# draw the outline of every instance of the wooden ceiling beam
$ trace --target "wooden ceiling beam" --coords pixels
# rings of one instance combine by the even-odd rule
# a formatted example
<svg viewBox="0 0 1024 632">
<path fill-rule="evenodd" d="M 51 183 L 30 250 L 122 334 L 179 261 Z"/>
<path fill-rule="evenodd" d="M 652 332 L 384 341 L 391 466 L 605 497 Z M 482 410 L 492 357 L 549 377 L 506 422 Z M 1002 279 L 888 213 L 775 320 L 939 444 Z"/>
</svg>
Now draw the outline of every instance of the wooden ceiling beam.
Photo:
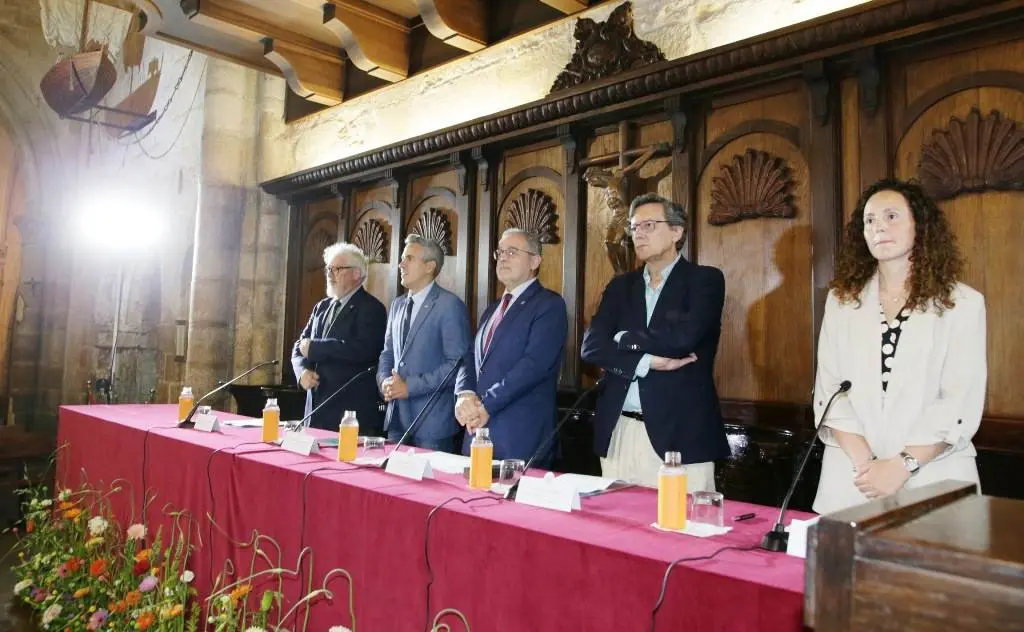
<svg viewBox="0 0 1024 632">
<path fill-rule="evenodd" d="M 131 0 L 131 2 L 142 16 L 142 20 L 140 20 L 140 34 L 148 36 L 155 36 L 160 30 L 163 24 L 163 15 L 158 5 L 153 0 Z"/>
<path fill-rule="evenodd" d="M 373 76 L 393 83 L 408 77 L 410 49 L 409 39 L 410 27 L 406 19 L 359 0 L 329 0 L 323 7 L 323 25 L 338 37 L 349 58 L 356 67 Z"/>
<path fill-rule="evenodd" d="M 589 4 L 589 0 L 539 0 L 543 3 L 567 15 L 573 14 L 588 8 Z"/>
<path fill-rule="evenodd" d="M 311 101 L 325 105 L 338 105 L 343 99 L 344 76 L 345 70 L 343 60 L 324 56 L 305 48 L 284 40 L 278 40 L 268 37 L 263 40 L 265 58 L 275 65 L 282 73 L 290 89 L 298 95 Z"/>
<path fill-rule="evenodd" d="M 487 0 L 416 0 L 420 15 L 431 34 L 448 44 L 469 52 L 475 52 L 487 46 Z"/>
</svg>

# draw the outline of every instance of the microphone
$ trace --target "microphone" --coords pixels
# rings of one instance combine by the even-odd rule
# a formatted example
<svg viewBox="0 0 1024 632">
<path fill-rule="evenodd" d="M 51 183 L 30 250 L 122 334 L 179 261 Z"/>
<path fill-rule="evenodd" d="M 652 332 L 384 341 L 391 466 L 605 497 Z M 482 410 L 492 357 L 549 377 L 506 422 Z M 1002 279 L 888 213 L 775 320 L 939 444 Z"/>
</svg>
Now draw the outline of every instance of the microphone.
<svg viewBox="0 0 1024 632">
<path fill-rule="evenodd" d="M 266 361 L 252 367 L 241 374 L 222 384 L 204 395 L 194 402 L 194 404 L 185 419 L 178 423 L 178 427 L 189 428 L 195 426 L 191 420 L 197 411 L 201 403 L 213 395 L 257 370 L 266 366 L 279 364 L 279 360 Z"/>
<path fill-rule="evenodd" d="M 444 377 L 441 382 L 433 391 L 424 406 L 414 418 L 412 422 L 406 431 L 397 443 L 391 453 L 394 454 L 405 441 L 420 422 L 425 416 L 426 411 L 430 409 L 435 402 L 445 386 L 451 379 L 458 368 L 463 363 L 463 358 L 460 357 Z M 390 454 L 381 464 L 382 469 L 386 468 L 390 458 Z"/>
<path fill-rule="evenodd" d="M 793 480 L 782 503 L 777 521 L 772 530 L 765 534 L 760 545 L 762 549 L 774 552 L 784 552 L 787 548 L 789 535 L 784 526 L 784 515 L 788 507 L 789 503 L 811 454 L 818 438 L 818 426 L 816 426 L 814 434 L 798 467 Z M 852 385 L 849 380 L 844 380 L 830 398 L 820 418 L 820 422 L 824 421 L 833 402 L 838 395 L 849 391 Z"/>
<path fill-rule="evenodd" d="M 358 372 L 334 391 L 307 414 L 293 425 L 289 426 L 288 431 L 297 429 L 301 427 L 304 429 L 308 427 L 308 422 L 311 420 L 312 416 L 337 395 L 344 391 L 354 382 L 359 378 L 368 373 L 375 373 L 378 366 L 374 365 L 368 367 L 363 370 Z"/>
<path fill-rule="evenodd" d="M 515 500 L 519 485 L 519 481 L 526 473 L 537 458 L 544 453 L 549 443 L 554 440 L 562 426 L 566 423 L 573 413 L 578 412 L 578 407 L 583 400 L 590 394 L 603 385 L 608 374 L 604 373 L 593 385 L 584 390 L 558 423 L 555 427 L 553 431 L 541 444 L 535 452 L 525 464 L 519 480 L 510 487 L 506 495 L 507 500 Z"/>
</svg>

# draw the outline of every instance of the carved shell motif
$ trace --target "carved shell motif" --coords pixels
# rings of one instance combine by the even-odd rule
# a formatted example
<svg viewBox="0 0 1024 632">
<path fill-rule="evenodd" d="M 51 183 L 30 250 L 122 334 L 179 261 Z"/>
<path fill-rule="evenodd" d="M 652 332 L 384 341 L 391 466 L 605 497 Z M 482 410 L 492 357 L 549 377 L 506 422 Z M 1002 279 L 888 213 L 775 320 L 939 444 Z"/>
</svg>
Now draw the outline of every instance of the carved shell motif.
<svg viewBox="0 0 1024 632">
<path fill-rule="evenodd" d="M 412 233 L 433 241 L 439 245 L 445 256 L 455 256 L 452 241 L 452 229 L 447 215 L 443 209 L 431 208 L 420 214 Z"/>
<path fill-rule="evenodd" d="M 759 217 L 793 218 L 796 214 L 791 191 L 793 184 L 790 170 L 783 159 L 763 151 L 750 148 L 742 155 L 735 155 L 731 163 L 722 166 L 722 176 L 713 178 L 711 211 L 708 220 L 709 224 L 719 226 Z"/>
<path fill-rule="evenodd" d="M 388 228 L 384 223 L 376 219 L 368 219 L 359 226 L 353 237 L 352 243 L 359 247 L 372 263 L 388 263 L 389 244 Z"/>
<path fill-rule="evenodd" d="M 307 236 L 303 256 L 304 267 L 310 271 L 319 269 L 324 267 L 323 256 L 323 251 L 335 241 L 334 236 L 321 227 L 317 227 Z"/>
<path fill-rule="evenodd" d="M 966 121 L 952 117 L 946 130 L 934 130 L 931 141 L 923 146 L 918 171 L 923 188 L 936 199 L 948 199 L 964 193 L 988 190 L 1024 190 L 1024 129 L 1019 128 L 1014 121 L 1002 117 L 1001 113 L 995 110 L 983 119 L 979 109 L 975 107 L 969 113 Z"/>
<path fill-rule="evenodd" d="M 559 243 L 558 229 L 557 224 L 558 218 L 552 198 L 540 190 L 529 188 L 512 201 L 506 221 L 506 228 L 517 228 L 536 234 L 541 244 L 554 244 Z"/>
</svg>

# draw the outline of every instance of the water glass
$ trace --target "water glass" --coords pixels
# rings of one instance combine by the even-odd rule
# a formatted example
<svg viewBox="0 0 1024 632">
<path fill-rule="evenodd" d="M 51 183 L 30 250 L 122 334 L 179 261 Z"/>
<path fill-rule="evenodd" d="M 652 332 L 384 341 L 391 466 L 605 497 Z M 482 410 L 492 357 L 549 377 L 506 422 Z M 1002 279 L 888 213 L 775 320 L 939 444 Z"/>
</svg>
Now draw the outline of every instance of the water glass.
<svg viewBox="0 0 1024 632">
<path fill-rule="evenodd" d="M 523 459 L 506 459 L 501 462 L 498 482 L 510 486 L 516 483 L 524 473 L 525 463 Z"/>
<path fill-rule="evenodd" d="M 709 491 L 696 491 L 688 495 L 688 505 L 687 518 L 690 522 L 706 524 L 719 527 L 724 526 L 724 497 L 721 493 Z"/>
<path fill-rule="evenodd" d="M 362 455 L 365 456 L 372 450 L 380 450 L 383 452 L 385 445 L 385 438 L 376 436 L 364 436 L 359 437 L 358 441 L 362 448 Z"/>
</svg>

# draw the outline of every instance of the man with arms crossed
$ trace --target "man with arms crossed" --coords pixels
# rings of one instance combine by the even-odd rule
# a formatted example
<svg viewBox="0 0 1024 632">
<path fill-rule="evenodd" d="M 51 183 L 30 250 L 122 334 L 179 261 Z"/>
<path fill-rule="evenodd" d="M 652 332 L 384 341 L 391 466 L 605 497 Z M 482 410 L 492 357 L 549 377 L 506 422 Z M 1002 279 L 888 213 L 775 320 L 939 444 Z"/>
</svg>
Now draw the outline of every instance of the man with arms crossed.
<svg viewBox="0 0 1024 632">
<path fill-rule="evenodd" d="M 606 286 L 598 311 L 583 339 L 582 358 L 604 369 L 609 376 L 594 415 L 595 451 L 601 458 L 603 476 L 656 487 L 658 471 L 667 451 L 679 451 L 687 468 L 689 491 L 714 490 L 714 460 L 730 454 L 713 379 L 713 368 L 720 334 L 724 295 L 724 275 L 716 268 L 691 264 L 679 253 L 685 240 L 686 213 L 681 206 L 653 193 L 635 198 L 630 207 L 630 230 L 638 257 L 645 267 L 616 277 Z"/>
</svg>

